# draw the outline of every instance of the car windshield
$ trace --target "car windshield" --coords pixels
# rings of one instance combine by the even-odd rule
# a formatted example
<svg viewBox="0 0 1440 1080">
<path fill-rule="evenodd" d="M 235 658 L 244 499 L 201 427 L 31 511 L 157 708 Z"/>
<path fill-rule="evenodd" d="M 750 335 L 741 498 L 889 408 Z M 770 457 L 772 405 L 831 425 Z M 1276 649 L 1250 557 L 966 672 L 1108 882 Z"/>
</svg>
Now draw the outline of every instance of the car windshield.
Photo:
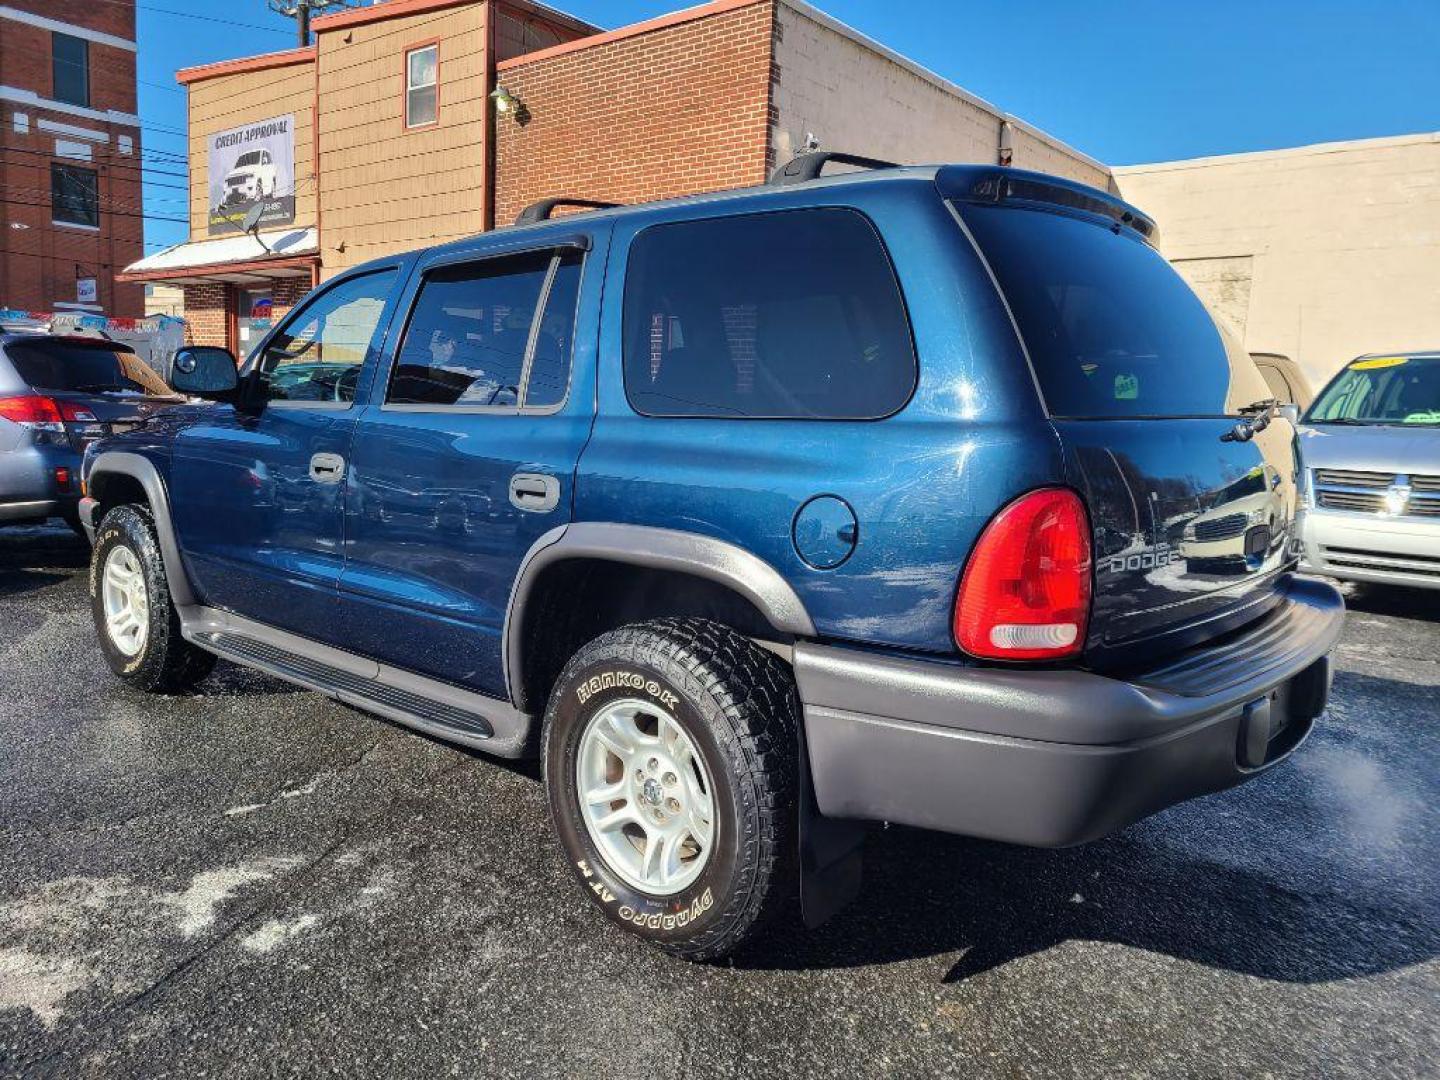
<svg viewBox="0 0 1440 1080">
<path fill-rule="evenodd" d="M 5 351 L 20 377 L 35 390 L 86 392 L 126 392 L 168 397 L 174 393 L 159 376 L 134 354 L 103 343 L 92 344 L 79 342 L 41 339 L 33 341 L 12 341 L 5 346 Z"/>
<path fill-rule="evenodd" d="M 259 152 L 250 152 L 240 156 L 236 162 L 236 167 L 243 167 L 260 163 L 260 156 Z"/>
<path fill-rule="evenodd" d="M 1317 398 L 1305 417 L 1306 422 L 1318 423 L 1380 425 L 1440 425 L 1440 356 L 1389 356 L 1358 358 L 1340 372 Z"/>
</svg>

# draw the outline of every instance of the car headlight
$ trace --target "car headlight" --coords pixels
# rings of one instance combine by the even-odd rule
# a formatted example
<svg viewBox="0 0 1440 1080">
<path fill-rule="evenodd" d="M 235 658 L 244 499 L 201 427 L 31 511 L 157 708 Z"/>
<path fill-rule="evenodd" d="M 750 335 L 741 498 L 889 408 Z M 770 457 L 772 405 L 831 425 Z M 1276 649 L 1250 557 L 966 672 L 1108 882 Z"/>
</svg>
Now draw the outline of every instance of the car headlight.
<svg viewBox="0 0 1440 1080">
<path fill-rule="evenodd" d="M 1269 513 L 1268 509 L 1260 508 L 1249 512 L 1247 516 L 1248 523 L 1252 525 L 1262 524 L 1268 521 Z"/>
</svg>

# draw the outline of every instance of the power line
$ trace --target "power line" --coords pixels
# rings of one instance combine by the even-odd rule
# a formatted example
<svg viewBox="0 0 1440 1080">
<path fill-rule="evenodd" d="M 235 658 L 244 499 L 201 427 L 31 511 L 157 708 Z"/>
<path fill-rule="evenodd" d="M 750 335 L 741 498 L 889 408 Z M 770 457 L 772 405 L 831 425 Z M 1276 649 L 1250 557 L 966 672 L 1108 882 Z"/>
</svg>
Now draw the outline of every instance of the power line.
<svg viewBox="0 0 1440 1080">
<path fill-rule="evenodd" d="M 146 195 L 140 200 L 129 199 L 115 194 L 97 194 L 97 199 L 109 205 L 130 209 L 143 209 L 155 203 L 179 205 L 182 209 L 188 207 L 189 199 L 180 197 L 154 197 Z M 53 197 L 55 193 L 49 188 L 24 185 L 0 184 L 0 188 L 14 193 L 34 195 L 43 199 Z"/>
<path fill-rule="evenodd" d="M 103 212 L 112 216 L 145 219 L 185 225 L 189 224 L 187 219 L 175 217 L 116 210 L 106 207 Z M 0 205 L 14 205 L 41 208 L 53 208 L 53 201 L 40 201 L 32 202 L 19 199 L 6 198 L 0 200 Z M 102 209 L 97 207 L 97 215 Z"/>
<path fill-rule="evenodd" d="M 137 171 L 144 173 L 188 180 L 188 173 L 162 170 L 133 161 L 128 161 L 116 156 L 111 152 L 109 157 L 88 163 L 111 169 Z M 6 153 L 24 153 L 52 160 L 58 156 L 49 151 L 31 148 L 13 147 L 6 147 Z"/>
<path fill-rule="evenodd" d="M 102 2 L 153 13 L 193 19 L 289 36 L 289 31 L 279 29 L 275 27 L 241 22 L 211 16 L 201 15 L 190 12 L 158 7 L 141 3 L 134 3 L 129 0 L 90 0 L 90 2 Z"/>
</svg>

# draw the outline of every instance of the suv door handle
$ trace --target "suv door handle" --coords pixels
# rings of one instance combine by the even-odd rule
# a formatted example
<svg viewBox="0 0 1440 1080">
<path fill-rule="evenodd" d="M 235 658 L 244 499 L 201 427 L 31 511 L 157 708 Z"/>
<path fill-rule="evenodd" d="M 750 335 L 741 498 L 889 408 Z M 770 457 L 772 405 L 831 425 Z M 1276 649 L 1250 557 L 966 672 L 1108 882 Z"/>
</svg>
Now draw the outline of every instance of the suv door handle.
<svg viewBox="0 0 1440 1080">
<path fill-rule="evenodd" d="M 309 475 L 312 480 L 321 483 L 338 483 L 344 476 L 345 461 L 342 456 L 332 453 L 317 453 L 311 456 L 309 467 Z"/>
<path fill-rule="evenodd" d="M 536 512 L 548 512 L 558 505 L 560 489 L 558 478 L 545 474 L 521 472 L 512 475 L 509 485 L 509 495 L 512 505 L 523 511 Z"/>
</svg>

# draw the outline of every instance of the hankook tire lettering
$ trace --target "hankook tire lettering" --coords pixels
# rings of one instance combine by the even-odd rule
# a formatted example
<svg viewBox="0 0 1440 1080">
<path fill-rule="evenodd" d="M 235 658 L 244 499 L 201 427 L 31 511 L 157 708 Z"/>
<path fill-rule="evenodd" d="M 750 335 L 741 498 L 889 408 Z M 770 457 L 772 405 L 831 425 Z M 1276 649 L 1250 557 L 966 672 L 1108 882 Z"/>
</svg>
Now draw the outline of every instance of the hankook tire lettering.
<svg viewBox="0 0 1440 1080">
<path fill-rule="evenodd" d="M 660 685 L 658 681 L 635 672 L 625 671 L 611 671 L 592 676 L 576 688 L 577 697 L 583 705 L 595 694 L 604 690 L 618 687 L 641 691 L 656 699 L 663 707 L 672 708 L 678 703 L 678 696 Z"/>
</svg>

